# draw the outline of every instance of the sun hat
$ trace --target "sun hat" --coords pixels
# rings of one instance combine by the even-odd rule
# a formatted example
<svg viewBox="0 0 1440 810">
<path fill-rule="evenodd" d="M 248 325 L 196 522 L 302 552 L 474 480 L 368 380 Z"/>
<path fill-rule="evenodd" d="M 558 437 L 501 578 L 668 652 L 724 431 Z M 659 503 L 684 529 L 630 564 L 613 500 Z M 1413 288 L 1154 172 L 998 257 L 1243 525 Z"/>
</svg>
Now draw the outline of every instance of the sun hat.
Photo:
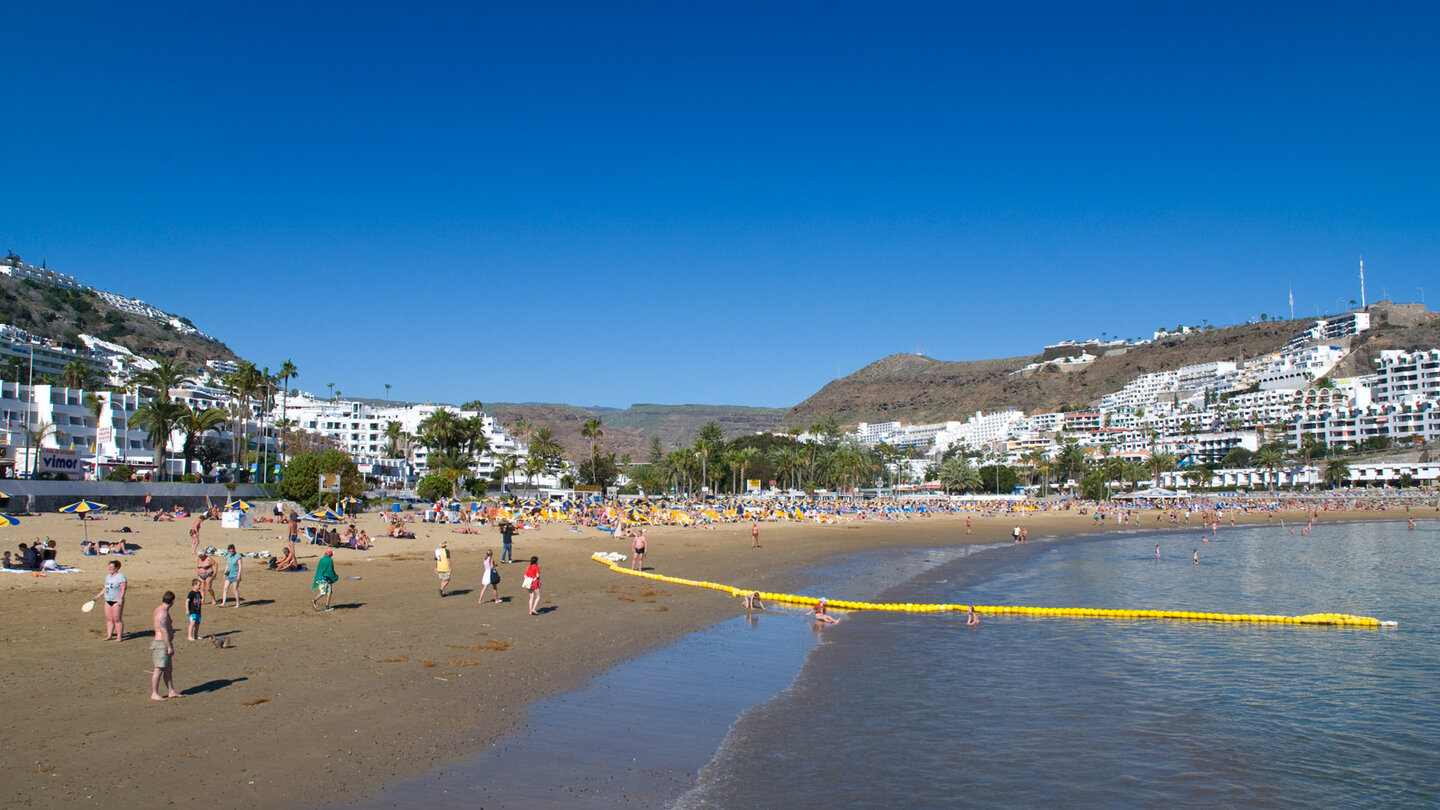
<svg viewBox="0 0 1440 810">
<path fill-rule="evenodd" d="M 328 549 L 324 552 L 326 556 L 333 556 L 333 549 Z"/>
</svg>

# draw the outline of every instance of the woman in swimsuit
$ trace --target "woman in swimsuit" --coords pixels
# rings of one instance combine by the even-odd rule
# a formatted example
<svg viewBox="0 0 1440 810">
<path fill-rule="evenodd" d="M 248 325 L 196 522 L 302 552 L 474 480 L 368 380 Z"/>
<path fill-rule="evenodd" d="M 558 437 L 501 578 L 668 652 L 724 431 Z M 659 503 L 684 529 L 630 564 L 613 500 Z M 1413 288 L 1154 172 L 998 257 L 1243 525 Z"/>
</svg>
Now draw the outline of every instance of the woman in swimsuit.
<svg viewBox="0 0 1440 810">
<path fill-rule="evenodd" d="M 213 585 L 216 568 L 214 561 L 207 552 L 203 552 L 198 556 L 197 567 L 197 577 L 200 581 L 204 589 L 208 592 L 209 600 L 208 604 L 216 604 L 216 597 L 213 590 Z"/>
<path fill-rule="evenodd" d="M 106 637 L 102 640 L 111 640 L 113 630 L 113 639 L 118 642 L 123 640 L 123 614 L 124 602 L 128 585 L 127 578 L 120 573 L 121 561 L 113 560 L 108 563 L 110 572 L 105 578 L 102 591 L 96 594 L 95 599 L 105 599 Z"/>
</svg>

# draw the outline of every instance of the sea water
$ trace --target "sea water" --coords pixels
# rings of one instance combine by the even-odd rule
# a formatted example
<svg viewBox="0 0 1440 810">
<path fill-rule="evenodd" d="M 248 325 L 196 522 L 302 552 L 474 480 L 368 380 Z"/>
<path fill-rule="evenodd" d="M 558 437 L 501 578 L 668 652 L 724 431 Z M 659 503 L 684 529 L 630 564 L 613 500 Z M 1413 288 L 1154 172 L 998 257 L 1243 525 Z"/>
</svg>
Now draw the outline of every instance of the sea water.
<svg viewBox="0 0 1440 810">
<path fill-rule="evenodd" d="M 1162 621 L 985 616 L 978 627 L 966 627 L 963 615 L 865 613 L 827 630 L 791 688 L 741 717 L 692 790 L 678 800 L 678 807 L 1238 807 L 1311 808 L 1435 807 L 1440 804 L 1440 638 L 1436 631 L 1440 577 L 1440 525 L 1427 521 L 1416 532 L 1394 523 L 1321 524 L 1306 536 L 1278 526 L 1122 535 L 997 549 L 937 567 L 884 595 L 886 601 L 1298 614 L 1341 611 L 1400 622 L 1396 629 L 1376 629 Z"/>
<path fill-rule="evenodd" d="M 838 599 L 1291 614 L 1340 611 L 1400 622 L 1398 628 L 1376 629 L 987 615 L 972 629 L 961 614 L 852 613 L 836 626 L 815 630 L 792 608 L 730 620 L 605 673 L 586 689 L 538 704 L 524 730 L 471 761 L 387 790 L 371 806 L 677 807 L 681 808 L 796 807 L 1423 807 L 1440 806 L 1440 637 L 1434 612 L 1440 609 L 1440 524 L 1426 521 L 1410 532 L 1403 523 L 1320 524 L 1308 536 L 1277 526 L 1146 532 L 992 547 L 875 552 L 836 558 L 794 590 Z"/>
</svg>

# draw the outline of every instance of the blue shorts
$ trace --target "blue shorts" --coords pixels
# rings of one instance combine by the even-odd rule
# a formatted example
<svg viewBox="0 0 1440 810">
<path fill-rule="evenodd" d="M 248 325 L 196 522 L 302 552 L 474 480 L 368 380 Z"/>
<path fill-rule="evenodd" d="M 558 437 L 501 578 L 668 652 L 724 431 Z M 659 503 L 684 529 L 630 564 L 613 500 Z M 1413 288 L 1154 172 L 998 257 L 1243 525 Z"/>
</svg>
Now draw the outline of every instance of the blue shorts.
<svg viewBox="0 0 1440 810">
<path fill-rule="evenodd" d="M 189 616 L 189 621 L 198 624 L 201 620 L 201 613 L 190 613 Z"/>
</svg>

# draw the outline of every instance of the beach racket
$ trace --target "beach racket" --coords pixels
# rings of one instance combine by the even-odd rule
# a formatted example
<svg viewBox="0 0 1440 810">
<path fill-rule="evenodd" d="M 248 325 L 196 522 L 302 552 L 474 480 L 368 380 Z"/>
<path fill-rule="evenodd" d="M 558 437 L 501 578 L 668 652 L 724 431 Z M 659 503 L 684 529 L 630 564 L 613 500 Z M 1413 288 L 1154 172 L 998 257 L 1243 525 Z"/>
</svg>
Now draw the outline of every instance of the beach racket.
<svg viewBox="0 0 1440 810">
<path fill-rule="evenodd" d="M 95 606 L 96 602 L 92 599 L 84 603 L 81 608 L 82 612 L 88 613 L 92 611 Z"/>
</svg>

